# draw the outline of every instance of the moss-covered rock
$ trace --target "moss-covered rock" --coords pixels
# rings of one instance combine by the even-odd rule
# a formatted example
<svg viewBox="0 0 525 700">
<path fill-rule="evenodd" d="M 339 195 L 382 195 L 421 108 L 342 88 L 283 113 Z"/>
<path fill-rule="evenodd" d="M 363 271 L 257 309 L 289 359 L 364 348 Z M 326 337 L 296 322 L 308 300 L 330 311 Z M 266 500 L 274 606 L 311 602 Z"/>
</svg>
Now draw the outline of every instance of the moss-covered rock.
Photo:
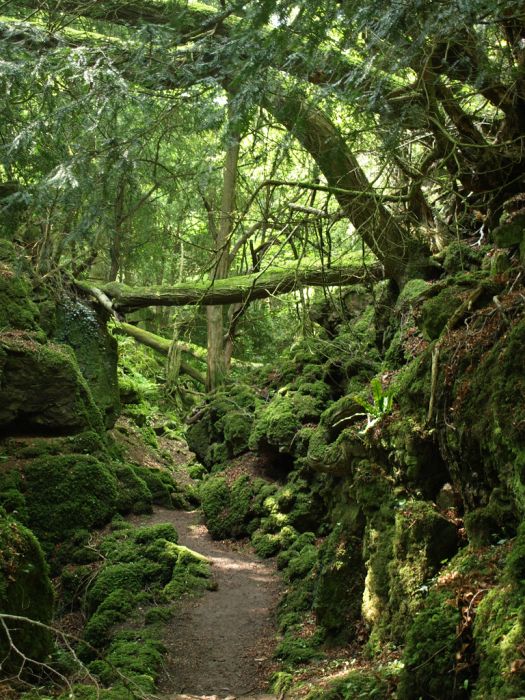
<svg viewBox="0 0 525 700">
<path fill-rule="evenodd" d="M 172 494 L 177 491 L 177 486 L 169 473 L 161 469 L 135 465 L 131 465 L 136 476 L 145 483 L 151 495 L 151 501 L 153 504 L 171 508 L 173 504 Z"/>
<path fill-rule="evenodd" d="M 88 386 L 80 372 L 73 351 L 68 347 L 51 343 L 41 344 L 35 336 L 19 332 L 2 332 L 0 336 L 0 423 L 8 433 L 13 433 L 43 430 L 64 434 L 92 430 L 103 432 L 101 415 L 92 397 Z"/>
<path fill-rule="evenodd" d="M 487 697 L 510 699 L 525 696 L 525 655 L 523 644 L 525 637 L 525 525 L 522 524 L 507 556 L 502 574 L 497 586 L 487 593 L 478 606 L 473 627 L 473 636 L 479 668 L 479 672 L 472 697 L 478 700 Z"/>
<path fill-rule="evenodd" d="M 331 639 L 350 640 L 354 634 L 357 622 L 361 616 L 361 605 L 366 571 L 363 560 L 361 539 L 363 523 L 356 508 L 353 514 L 349 507 L 350 517 L 343 523 L 337 523 L 319 551 L 319 560 L 314 592 L 313 606 L 318 622 L 326 631 Z"/>
<path fill-rule="evenodd" d="M 422 501 L 391 499 L 390 503 L 380 498 L 375 516 L 369 516 L 365 531 L 365 553 L 367 571 L 363 601 L 363 615 L 373 626 L 372 644 L 377 640 L 390 640 L 397 644 L 402 644 L 415 614 L 420 609 L 422 592 L 428 589 L 429 582 L 446 560 L 450 559 L 458 550 L 458 538 L 455 525 L 439 514 L 432 504 Z"/>
<path fill-rule="evenodd" d="M 255 408 L 260 402 L 253 388 L 243 384 L 232 385 L 211 394 L 206 405 L 200 409 L 199 419 L 191 424 L 186 431 L 186 438 L 190 448 L 204 465 L 211 467 L 218 464 L 222 464 L 231 458 L 247 451 L 250 432 L 252 427 Z"/>
<path fill-rule="evenodd" d="M 444 253 L 443 266 L 448 274 L 454 274 L 466 271 L 479 269 L 482 263 L 484 255 L 486 251 L 482 248 L 473 248 L 467 244 L 461 241 L 454 241 L 445 248 Z"/>
<path fill-rule="evenodd" d="M 498 247 L 503 248 L 511 247 L 519 244 L 525 239 L 525 214 L 520 214 L 501 224 L 493 230 L 492 235 L 494 240 Z"/>
<path fill-rule="evenodd" d="M 152 513 L 152 495 L 145 481 L 137 475 L 131 466 L 127 465 L 118 465 L 114 471 L 118 481 L 116 507 L 119 513 Z"/>
<path fill-rule="evenodd" d="M 0 512 L 0 609 L 4 614 L 24 617 L 47 625 L 51 623 L 53 607 L 53 593 L 47 567 L 40 545 L 32 532 L 11 517 Z M 49 630 L 18 620 L 4 620 L 10 632 L 13 645 L 30 660 L 28 665 L 31 669 L 31 660 L 38 662 L 44 661 L 52 651 L 53 641 Z M 12 673 L 16 674 L 24 668 L 24 660 L 11 645 L 4 631 L 0 628 L 0 657 L 2 661 L 2 669 L 8 674 Z"/>
<path fill-rule="evenodd" d="M 104 436 L 92 430 L 71 435 L 54 437 L 47 436 L 16 436 L 0 441 L 0 448 L 15 458 L 24 460 L 46 456 L 58 456 L 66 454 L 83 454 L 97 457 L 102 460 L 108 459 L 110 446 Z"/>
<path fill-rule="evenodd" d="M 305 423 L 318 420 L 322 410 L 323 400 L 302 391 L 291 391 L 283 395 L 277 395 L 257 412 L 256 419 L 250 437 L 249 445 L 252 450 L 273 451 L 293 455 L 295 450 L 295 438 Z"/>
<path fill-rule="evenodd" d="M 463 686 L 461 674 L 456 674 L 455 656 L 457 648 L 457 628 L 460 620 L 459 611 L 449 595 L 448 591 L 437 591 L 430 594 L 423 609 L 411 622 L 403 658 L 404 666 L 398 691 L 399 700 L 419 700 L 423 698 L 467 698 L 469 693 Z"/>
<path fill-rule="evenodd" d="M 115 512 L 117 499 L 117 480 L 112 470 L 93 457 L 85 455 L 65 455 L 39 458 L 25 464 L 22 471 L 23 493 L 25 497 L 30 525 L 42 540 L 48 543 L 60 542 L 69 538 L 79 529 L 88 529 L 102 525 L 108 521 Z"/>
<path fill-rule="evenodd" d="M 103 417 L 106 428 L 112 427 L 120 411 L 120 402 L 117 375 L 117 342 L 107 331 L 105 318 L 103 312 L 82 301 L 66 299 L 57 306 L 56 314 L 54 340 L 73 348 L 80 370 L 90 389 L 91 394 Z"/>
<path fill-rule="evenodd" d="M 10 329 L 18 329 L 28 331 L 39 331 L 38 319 L 39 315 L 37 306 L 30 298 L 31 289 L 27 278 L 17 272 L 15 264 L 11 263 L 0 262 L 0 332 Z M 7 244 L 3 241 L 3 245 Z"/>
<path fill-rule="evenodd" d="M 200 490 L 201 504 L 207 527 L 214 538 L 219 539 L 244 537 L 251 534 L 257 527 L 264 512 L 262 505 L 260 496 L 268 486 L 268 482 L 261 479 L 252 479 L 247 475 L 241 475 L 230 484 L 225 476 L 212 476 L 202 483 Z"/>
</svg>

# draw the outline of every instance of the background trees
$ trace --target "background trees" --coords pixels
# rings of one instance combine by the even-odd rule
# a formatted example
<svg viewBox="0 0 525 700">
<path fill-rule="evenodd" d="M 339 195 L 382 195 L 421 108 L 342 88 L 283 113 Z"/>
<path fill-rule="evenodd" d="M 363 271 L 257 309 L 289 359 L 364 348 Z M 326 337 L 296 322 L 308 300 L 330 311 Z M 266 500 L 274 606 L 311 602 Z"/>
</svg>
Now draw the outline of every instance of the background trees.
<svg viewBox="0 0 525 700">
<path fill-rule="evenodd" d="M 35 0 L 9 5 L 0 27 L 2 42 L 1 190 L 5 234 L 18 240 L 43 276 L 60 266 L 98 281 L 118 280 L 141 286 L 262 271 L 270 267 L 319 262 L 324 266 L 344 264 L 347 253 L 363 245 L 399 287 L 409 276 L 437 274 L 427 256 L 455 238 L 482 244 L 500 219 L 505 201 L 523 191 L 523 143 L 525 116 L 524 55 L 525 10 L 523 4 L 508 0 L 431 3 L 410 2 L 386 8 L 383 3 L 269 1 L 248 3 L 176 4 L 163 1 L 83 4 L 74 0 L 58 5 Z M 220 375 L 244 308 L 212 313 L 220 359 L 209 368 Z M 237 186 L 228 190 L 223 163 L 237 159 Z M 156 315 L 156 330 L 165 330 L 170 314 Z"/>
</svg>

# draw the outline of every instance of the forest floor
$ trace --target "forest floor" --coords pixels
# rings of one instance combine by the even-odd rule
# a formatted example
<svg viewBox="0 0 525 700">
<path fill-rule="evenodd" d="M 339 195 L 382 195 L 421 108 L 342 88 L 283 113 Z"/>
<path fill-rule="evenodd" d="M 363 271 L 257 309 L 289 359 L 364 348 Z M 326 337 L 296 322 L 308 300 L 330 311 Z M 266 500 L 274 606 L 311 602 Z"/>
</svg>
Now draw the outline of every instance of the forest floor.
<svg viewBox="0 0 525 700">
<path fill-rule="evenodd" d="M 198 596 L 187 596 L 178 601 L 173 617 L 164 627 L 161 641 L 167 650 L 156 696 L 175 700 L 177 696 L 200 697 L 257 697 L 261 700 L 276 697 L 263 694 L 267 691 L 272 672 L 279 667 L 273 656 L 276 644 L 276 609 L 280 596 L 282 584 L 274 562 L 257 558 L 249 541 L 213 540 L 205 525 L 200 510 L 190 512 L 156 507 L 152 515 L 131 516 L 127 520 L 136 525 L 172 524 L 178 532 L 179 543 L 205 556 L 209 560 L 215 590 L 208 590 Z M 192 483 L 186 467 L 195 459 L 184 441 L 163 437 L 159 438 L 159 451 L 153 450 L 137 440 L 136 431 L 123 419 L 119 419 L 128 429 L 117 437 L 132 462 L 155 468 L 168 469 L 181 485 Z M 254 469 L 249 459 L 239 469 Z"/>
<path fill-rule="evenodd" d="M 279 596 L 279 577 L 273 564 L 259 559 L 251 552 L 249 546 L 227 541 L 214 541 L 202 523 L 199 511 L 189 512 L 156 508 L 152 515 L 133 517 L 132 522 L 143 524 L 171 523 L 179 534 L 180 543 L 207 557 L 211 564 L 213 579 L 217 589 L 198 597 L 186 597 L 179 602 L 173 617 L 164 629 L 163 642 L 167 649 L 164 667 L 159 686 L 159 693 L 165 697 L 180 694 L 198 696 L 236 696 L 261 695 L 267 688 L 270 674 L 274 668 L 272 657 L 275 644 L 274 610 Z"/>
</svg>

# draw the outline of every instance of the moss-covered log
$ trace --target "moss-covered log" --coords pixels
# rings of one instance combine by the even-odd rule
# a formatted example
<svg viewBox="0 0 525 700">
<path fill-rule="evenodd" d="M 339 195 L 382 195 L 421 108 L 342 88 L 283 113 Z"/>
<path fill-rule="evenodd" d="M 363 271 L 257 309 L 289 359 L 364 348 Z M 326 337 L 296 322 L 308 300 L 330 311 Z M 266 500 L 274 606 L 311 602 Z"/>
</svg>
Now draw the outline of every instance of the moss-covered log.
<svg viewBox="0 0 525 700">
<path fill-rule="evenodd" d="M 382 267 L 378 263 L 366 269 L 361 266 L 337 268 L 276 271 L 230 278 L 213 282 L 192 282 L 168 286 L 155 286 L 143 288 L 133 288 L 117 283 L 111 283 L 103 286 L 102 290 L 112 301 L 115 309 L 126 312 L 150 306 L 217 305 L 224 305 L 234 303 L 243 303 L 293 291 L 302 287 L 315 286 L 341 286 L 362 283 L 365 278 L 377 280 L 382 277 Z M 84 289 L 86 284 L 79 283 Z"/>
<path fill-rule="evenodd" d="M 139 342 L 153 349 L 162 354 L 167 356 L 171 345 L 171 341 L 162 337 L 149 332 L 130 324 L 122 322 L 118 325 L 119 329 Z M 191 365 L 182 359 L 180 369 L 184 373 L 203 385 L 205 384 L 205 375 L 197 370 Z M 188 349 L 184 346 L 181 347 L 183 352 Z"/>
</svg>

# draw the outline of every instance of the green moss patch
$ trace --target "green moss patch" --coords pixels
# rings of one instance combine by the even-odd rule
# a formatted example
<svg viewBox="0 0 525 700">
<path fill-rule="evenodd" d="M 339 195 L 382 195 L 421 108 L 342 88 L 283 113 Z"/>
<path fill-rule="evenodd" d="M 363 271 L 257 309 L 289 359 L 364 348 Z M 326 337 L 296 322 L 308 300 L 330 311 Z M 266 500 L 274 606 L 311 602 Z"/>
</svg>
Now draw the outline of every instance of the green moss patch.
<svg viewBox="0 0 525 700">
<path fill-rule="evenodd" d="M 40 545 L 32 532 L 11 517 L 0 512 L 0 610 L 6 614 L 20 616 L 46 624 L 50 624 L 53 610 L 53 594 L 47 566 Z M 52 650 L 52 638 L 49 630 L 20 621 L 6 620 L 5 623 L 9 630 L 14 645 L 31 660 L 38 662 L 44 661 Z M 7 672 L 16 674 L 24 668 L 24 660 L 11 646 L 3 629 L 0 629 L 0 657 L 2 661 L 2 668 Z M 31 662 L 27 665 L 31 668 Z"/>
<path fill-rule="evenodd" d="M 31 526 L 43 541 L 54 543 L 68 539 L 78 529 L 89 529 L 105 524 L 115 512 L 117 497 L 117 481 L 112 470 L 96 459 L 86 455 L 67 455 L 59 457 L 43 457 L 27 463 L 23 469 L 22 484 Z"/>
</svg>

